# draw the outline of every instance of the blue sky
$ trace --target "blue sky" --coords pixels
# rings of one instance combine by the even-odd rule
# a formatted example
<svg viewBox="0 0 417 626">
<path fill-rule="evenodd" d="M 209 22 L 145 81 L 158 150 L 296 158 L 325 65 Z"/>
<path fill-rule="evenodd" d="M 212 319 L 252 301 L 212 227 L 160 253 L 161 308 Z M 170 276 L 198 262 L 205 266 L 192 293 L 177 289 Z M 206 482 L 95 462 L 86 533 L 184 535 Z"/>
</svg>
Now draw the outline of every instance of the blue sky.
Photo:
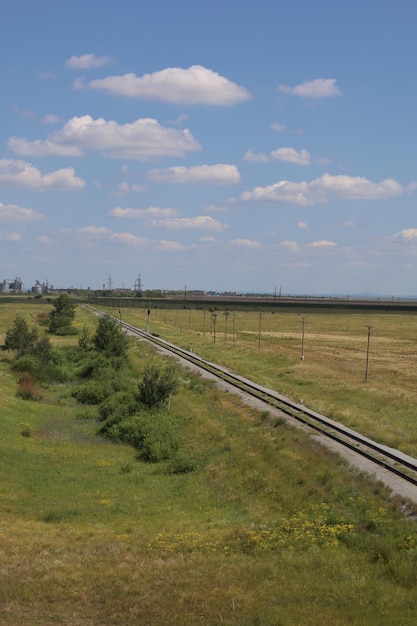
<svg viewBox="0 0 417 626">
<path fill-rule="evenodd" d="M 1 111 L 0 142 L 0 280 L 21 277 L 27 288 L 37 280 L 58 286 L 101 288 L 111 277 L 114 287 L 132 287 L 140 273 L 144 288 L 263 292 L 302 294 L 336 293 L 341 294 L 376 293 L 389 296 L 417 295 L 417 129 L 416 118 L 417 3 L 413 0 L 283 0 L 241 3 L 236 0 L 157 0 L 147 3 L 136 0 L 72 0 L 6 0 L 2 6 L 2 36 L 0 42 Z"/>
</svg>

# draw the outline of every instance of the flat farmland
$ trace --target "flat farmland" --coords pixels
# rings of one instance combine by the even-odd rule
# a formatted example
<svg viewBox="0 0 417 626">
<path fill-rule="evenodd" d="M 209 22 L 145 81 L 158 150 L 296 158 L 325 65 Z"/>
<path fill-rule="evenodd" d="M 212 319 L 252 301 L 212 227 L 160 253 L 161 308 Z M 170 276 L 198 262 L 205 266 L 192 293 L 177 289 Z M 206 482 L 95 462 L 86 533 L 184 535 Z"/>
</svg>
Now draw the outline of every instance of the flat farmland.
<svg viewBox="0 0 417 626">
<path fill-rule="evenodd" d="M 173 474 L 166 462 L 151 463 L 140 460 L 134 448 L 98 437 L 97 406 L 78 404 L 73 394 L 80 379 L 39 384 L 34 401 L 18 396 L 18 373 L 12 370 L 15 354 L 0 352 L 1 427 L 0 452 L 0 623 L 12 626 L 114 626 L 140 624 L 148 626 L 278 626 L 351 626 L 414 626 L 417 597 L 417 507 L 392 495 L 385 487 L 323 447 L 305 433 L 248 406 L 236 396 L 222 391 L 211 382 L 177 366 L 179 389 L 172 399 L 171 412 L 177 428 L 182 456 L 194 461 L 192 472 Z M 216 316 L 200 309 L 146 309 L 130 305 L 105 309 L 110 313 L 149 330 L 262 383 L 364 429 L 377 431 L 383 440 L 399 438 L 405 449 L 415 447 L 405 421 L 407 401 L 411 426 L 414 402 L 406 397 L 414 382 L 411 369 L 403 378 L 400 360 L 404 354 L 413 362 L 413 315 L 351 315 L 302 311 L 263 312 L 215 311 Z M 0 344 L 18 312 L 43 335 L 45 317 L 53 306 L 44 300 L 0 301 Z M 130 340 L 128 354 L 139 380 L 146 364 L 164 367 L 169 360 L 145 342 Z M 77 349 L 78 336 L 49 337 L 62 362 Z M 74 326 L 81 332 L 87 327 L 94 333 L 96 318 L 78 306 Z M 368 325 L 372 326 L 368 383 L 364 381 Z M 402 403 L 401 419 L 395 420 L 395 402 Z M 387 354 L 398 355 L 398 366 L 389 365 Z M 304 360 L 300 359 L 304 318 Z"/>
<path fill-rule="evenodd" d="M 158 308 L 151 308 L 149 316 L 150 330 L 167 340 L 192 350 L 204 357 L 227 366 L 236 372 L 282 393 L 350 426 L 379 441 L 417 456 L 417 314 L 403 312 L 336 310 L 326 311 L 303 309 L 297 311 L 231 311 L 218 310 L 214 311 L 188 308 L 169 309 L 162 306 Z M 124 306 L 110 307 L 109 312 L 145 329 L 148 322 L 148 309 L 129 306 L 125 301 Z"/>
</svg>

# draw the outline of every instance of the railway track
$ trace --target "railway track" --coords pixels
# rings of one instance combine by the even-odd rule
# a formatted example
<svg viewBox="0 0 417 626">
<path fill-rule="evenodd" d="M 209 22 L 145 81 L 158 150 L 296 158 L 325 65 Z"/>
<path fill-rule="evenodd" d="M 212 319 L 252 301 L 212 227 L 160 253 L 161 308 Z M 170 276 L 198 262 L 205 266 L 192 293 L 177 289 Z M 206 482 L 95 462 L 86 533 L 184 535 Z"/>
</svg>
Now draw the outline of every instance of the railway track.
<svg viewBox="0 0 417 626">
<path fill-rule="evenodd" d="M 265 403 L 266 407 L 277 409 L 287 416 L 324 437 L 329 439 L 391 473 L 410 484 L 417 486 L 417 459 L 407 455 L 402 452 L 378 443 L 343 425 L 298 403 L 275 391 L 264 387 L 231 372 L 219 365 L 210 362 L 161 338 L 125 322 L 119 319 L 120 326 L 129 334 L 144 340 L 210 374 L 236 390 Z M 104 315 L 105 313 L 80 301 L 79 303 L 91 310 L 95 315 Z"/>
</svg>

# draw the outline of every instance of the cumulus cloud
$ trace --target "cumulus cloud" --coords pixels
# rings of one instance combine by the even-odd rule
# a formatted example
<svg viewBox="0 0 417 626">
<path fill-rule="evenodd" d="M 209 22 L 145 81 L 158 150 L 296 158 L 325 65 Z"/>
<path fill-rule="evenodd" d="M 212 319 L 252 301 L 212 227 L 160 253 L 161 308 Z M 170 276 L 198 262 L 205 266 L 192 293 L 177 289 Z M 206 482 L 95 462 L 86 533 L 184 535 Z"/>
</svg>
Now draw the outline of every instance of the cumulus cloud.
<svg viewBox="0 0 417 626">
<path fill-rule="evenodd" d="M 252 192 L 247 191 L 242 194 L 242 199 L 270 202 L 284 202 L 301 206 L 324 204 L 328 202 L 330 198 L 338 198 L 344 200 L 367 200 L 382 199 L 400 196 L 415 190 L 414 182 L 405 188 L 393 179 L 386 179 L 380 182 L 374 183 L 362 177 L 352 177 L 344 175 L 334 175 L 326 174 L 310 182 L 292 182 L 283 180 L 266 187 L 256 187 Z"/>
<path fill-rule="evenodd" d="M 20 234 L 16 233 L 9 233 L 5 238 L 6 240 L 14 243 L 15 242 L 20 242 L 21 240 L 22 239 Z"/>
<path fill-rule="evenodd" d="M 127 193 L 132 192 L 143 192 L 147 189 L 143 186 L 142 186 L 135 184 L 131 184 L 125 181 L 120 183 L 119 183 L 117 187 L 118 191 L 113 193 L 112 195 L 121 196 L 125 196 Z"/>
<path fill-rule="evenodd" d="M 0 202 L 0 222 L 7 223 L 16 223 L 37 222 L 45 220 L 45 216 L 31 209 L 23 208 L 16 205 L 12 205 L 4 204 Z"/>
<path fill-rule="evenodd" d="M 175 217 L 179 214 L 175 209 L 169 208 L 163 208 L 152 206 L 145 209 L 141 209 L 125 208 L 117 207 L 111 210 L 109 213 L 110 216 L 118 218 L 127 218 L 131 219 L 142 218 L 160 218 Z"/>
<path fill-rule="evenodd" d="M 298 151 L 290 147 L 283 147 L 269 153 L 269 155 L 261 153 L 254 153 L 250 148 L 244 155 L 243 159 L 247 161 L 264 162 L 268 162 L 272 160 L 278 160 L 299 165 L 309 165 L 311 162 L 311 154 L 305 149 Z"/>
<path fill-rule="evenodd" d="M 197 229 L 220 232 L 228 229 L 228 225 L 220 222 L 212 218 L 213 217 L 202 215 L 204 216 L 198 216 L 191 218 L 170 218 L 154 220 L 148 220 L 146 223 L 147 226 L 161 226 L 173 230 L 182 230 Z"/>
<path fill-rule="evenodd" d="M 292 163 L 300 165 L 309 165 L 311 162 L 311 157 L 310 153 L 306 150 L 302 150 L 298 152 L 293 148 L 289 147 L 283 147 L 271 152 L 271 158 L 286 162 Z"/>
<path fill-rule="evenodd" d="M 400 238 L 408 240 L 417 239 L 417 228 L 406 228 L 408 229 L 403 229 L 399 232 L 395 234 L 395 238 Z"/>
<path fill-rule="evenodd" d="M 297 227 L 301 229 L 308 229 L 308 223 L 303 221 L 299 221 L 297 224 Z"/>
<path fill-rule="evenodd" d="M 148 244 L 148 240 L 142 237 L 133 234 L 129 232 L 125 232 L 123 233 L 112 233 L 109 238 L 109 240 L 118 243 L 130 245 L 134 246 L 143 247 Z"/>
<path fill-rule="evenodd" d="M 247 249 L 258 249 L 262 247 L 261 243 L 255 240 L 237 238 L 229 241 L 231 245 Z"/>
<path fill-rule="evenodd" d="M 310 244 L 306 244 L 310 247 L 319 247 L 323 248 L 328 247 L 334 247 L 338 245 L 335 242 L 326 240 L 319 240 L 317 241 L 311 242 Z"/>
<path fill-rule="evenodd" d="M 252 149 L 248 149 L 245 154 L 244 153 L 243 159 L 247 161 L 258 162 L 269 162 L 271 158 L 267 155 L 262 153 L 254 153 Z"/>
<path fill-rule="evenodd" d="M 197 183 L 212 184 L 233 184 L 238 183 L 240 179 L 240 175 L 239 171 L 235 165 L 223 164 L 218 164 L 214 165 L 208 165 L 194 166 L 189 168 L 182 166 L 176 166 L 163 169 L 152 169 L 147 172 L 147 176 L 148 180 L 158 183 L 189 184 Z"/>
<path fill-rule="evenodd" d="M 111 234 L 111 230 L 108 229 L 104 227 L 88 226 L 77 229 L 77 233 L 81 235 L 84 235 L 96 237 L 100 237 L 107 236 Z"/>
<path fill-rule="evenodd" d="M 194 65 L 187 69 L 177 68 L 169 68 L 139 77 L 132 73 L 119 76 L 111 76 L 101 79 L 92 80 L 86 86 L 93 89 L 101 89 L 114 94 L 137 98 L 180 104 L 233 105 L 251 98 L 251 94 L 247 90 L 215 72 L 199 65 Z M 75 85 L 76 89 L 83 87 L 84 83 L 78 81 Z"/>
<path fill-rule="evenodd" d="M 53 114 L 47 114 L 43 116 L 42 121 L 43 123 L 48 124 L 55 124 L 60 123 L 62 122 L 61 118 L 57 115 Z"/>
<path fill-rule="evenodd" d="M 298 252 L 300 251 L 300 247 L 298 243 L 294 241 L 285 240 L 285 241 L 280 242 L 279 246 L 283 247 L 288 250 L 292 252 Z"/>
<path fill-rule="evenodd" d="M 336 84 L 336 79 L 332 78 L 319 78 L 299 84 L 293 87 L 282 85 L 279 86 L 279 91 L 305 98 L 323 98 L 337 96 L 341 95 L 341 92 Z"/>
<path fill-rule="evenodd" d="M 85 181 L 75 175 L 74 168 L 71 167 L 58 170 L 42 175 L 39 170 L 29 163 L 20 160 L 0 159 L 0 186 L 27 189 L 35 191 L 79 190 L 85 188 Z"/>
<path fill-rule="evenodd" d="M 72 69 L 89 69 L 101 67 L 108 64 L 111 60 L 111 58 L 107 56 L 97 56 L 91 53 L 78 56 L 73 56 L 68 59 L 65 63 L 66 67 Z"/>
<path fill-rule="evenodd" d="M 191 150 L 200 150 L 201 146 L 195 140 L 189 130 L 185 129 L 181 130 L 163 127 L 155 119 L 149 118 L 138 119 L 132 123 L 121 125 L 114 121 L 107 121 L 102 118 L 94 119 L 88 115 L 78 117 L 74 117 L 65 124 L 60 131 L 50 135 L 45 141 L 40 140 L 28 141 L 24 139 L 13 137 L 8 141 L 8 147 L 18 154 L 27 156 L 31 155 L 42 156 L 47 155 L 70 156 L 81 156 L 91 151 L 97 151 L 104 156 L 111 158 L 133 159 L 142 161 L 146 161 L 150 158 L 164 156 L 179 157 Z"/>
<path fill-rule="evenodd" d="M 165 240 L 160 240 L 159 245 L 159 249 L 165 251 L 167 251 L 182 252 L 186 250 L 186 246 L 178 242 Z"/>
<path fill-rule="evenodd" d="M 274 123 L 271 125 L 271 129 L 276 131 L 279 132 L 283 132 L 286 130 L 286 126 L 282 124 L 278 123 Z"/>
</svg>

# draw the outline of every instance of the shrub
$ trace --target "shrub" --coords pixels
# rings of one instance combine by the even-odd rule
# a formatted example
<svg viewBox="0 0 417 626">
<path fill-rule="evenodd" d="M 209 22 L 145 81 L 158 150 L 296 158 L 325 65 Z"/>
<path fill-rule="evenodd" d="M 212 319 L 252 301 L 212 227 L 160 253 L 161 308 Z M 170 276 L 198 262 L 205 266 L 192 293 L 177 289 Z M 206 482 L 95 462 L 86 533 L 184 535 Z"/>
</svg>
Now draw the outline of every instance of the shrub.
<svg viewBox="0 0 417 626">
<path fill-rule="evenodd" d="M 92 334 L 88 326 L 84 325 L 81 332 L 78 341 L 78 346 L 84 350 L 89 350 L 93 347 L 92 340 Z"/>
<path fill-rule="evenodd" d="M 22 372 L 19 381 L 19 387 L 17 395 L 23 399 L 28 400 L 35 400 L 39 399 L 32 374 L 28 372 Z"/>
<path fill-rule="evenodd" d="M 114 318 L 108 315 L 103 315 L 99 320 L 96 332 L 92 340 L 92 342 L 96 350 L 110 356 L 124 356 L 127 354 L 128 340 L 125 334 L 121 330 L 118 321 Z"/>
<path fill-rule="evenodd" d="M 197 463 L 195 460 L 188 458 L 182 454 L 176 454 L 170 461 L 167 465 L 165 469 L 165 474 L 184 474 L 189 473 L 193 471 L 197 468 Z"/>
<path fill-rule="evenodd" d="M 179 444 L 174 420 L 167 411 L 154 411 L 150 412 L 143 412 L 120 420 L 114 416 L 108 419 L 99 430 L 100 434 L 113 441 L 133 446 L 138 452 L 138 458 L 144 461 L 155 463 L 172 458 L 177 452 Z"/>
<path fill-rule="evenodd" d="M 171 367 L 161 370 L 155 366 L 146 365 L 142 381 L 138 384 L 138 400 L 144 405 L 150 408 L 156 407 L 164 405 L 169 407 L 172 396 L 178 385 L 178 379 L 175 370 Z"/>
<path fill-rule="evenodd" d="M 104 421 L 115 416 L 121 419 L 124 417 L 128 417 L 132 415 L 137 411 L 138 407 L 137 401 L 134 394 L 128 391 L 118 391 L 113 394 L 102 402 L 99 407 L 99 420 Z"/>
<path fill-rule="evenodd" d="M 71 325 L 74 318 L 76 305 L 72 299 L 68 294 L 63 294 L 53 303 L 54 309 L 50 315 L 49 332 L 56 334 L 65 335 L 74 333 Z M 76 330 L 75 334 L 77 334 Z"/>
<path fill-rule="evenodd" d="M 21 315 L 17 315 L 12 327 L 6 331 L 4 349 L 10 351 L 16 351 L 18 357 L 22 356 L 30 351 L 33 347 L 37 339 L 37 332 L 36 328 L 30 330 L 27 322 Z"/>
<path fill-rule="evenodd" d="M 179 444 L 176 429 L 173 418 L 166 411 L 161 411 L 157 413 L 144 414 L 140 422 L 141 435 L 142 437 L 141 444 L 138 449 L 138 458 L 145 461 L 155 463 L 172 458 L 178 450 Z"/>
<path fill-rule="evenodd" d="M 78 335 L 78 330 L 74 327 L 70 325 L 65 325 L 67 326 L 62 326 L 58 328 L 54 331 L 54 334 L 58 336 L 71 336 Z"/>
<path fill-rule="evenodd" d="M 23 356 L 17 359 L 12 365 L 12 369 L 17 372 L 29 372 L 32 376 L 36 376 L 37 372 L 39 368 L 39 364 L 35 357 L 27 355 L 28 356 Z"/>
<path fill-rule="evenodd" d="M 25 423 L 21 425 L 21 433 L 20 431 L 21 436 L 28 438 L 31 436 L 31 430 L 29 424 Z"/>
<path fill-rule="evenodd" d="M 72 393 L 72 396 L 81 404 L 89 404 L 98 405 L 112 393 L 112 389 L 109 389 L 109 386 L 99 381 L 90 381 L 76 387 Z"/>
</svg>

